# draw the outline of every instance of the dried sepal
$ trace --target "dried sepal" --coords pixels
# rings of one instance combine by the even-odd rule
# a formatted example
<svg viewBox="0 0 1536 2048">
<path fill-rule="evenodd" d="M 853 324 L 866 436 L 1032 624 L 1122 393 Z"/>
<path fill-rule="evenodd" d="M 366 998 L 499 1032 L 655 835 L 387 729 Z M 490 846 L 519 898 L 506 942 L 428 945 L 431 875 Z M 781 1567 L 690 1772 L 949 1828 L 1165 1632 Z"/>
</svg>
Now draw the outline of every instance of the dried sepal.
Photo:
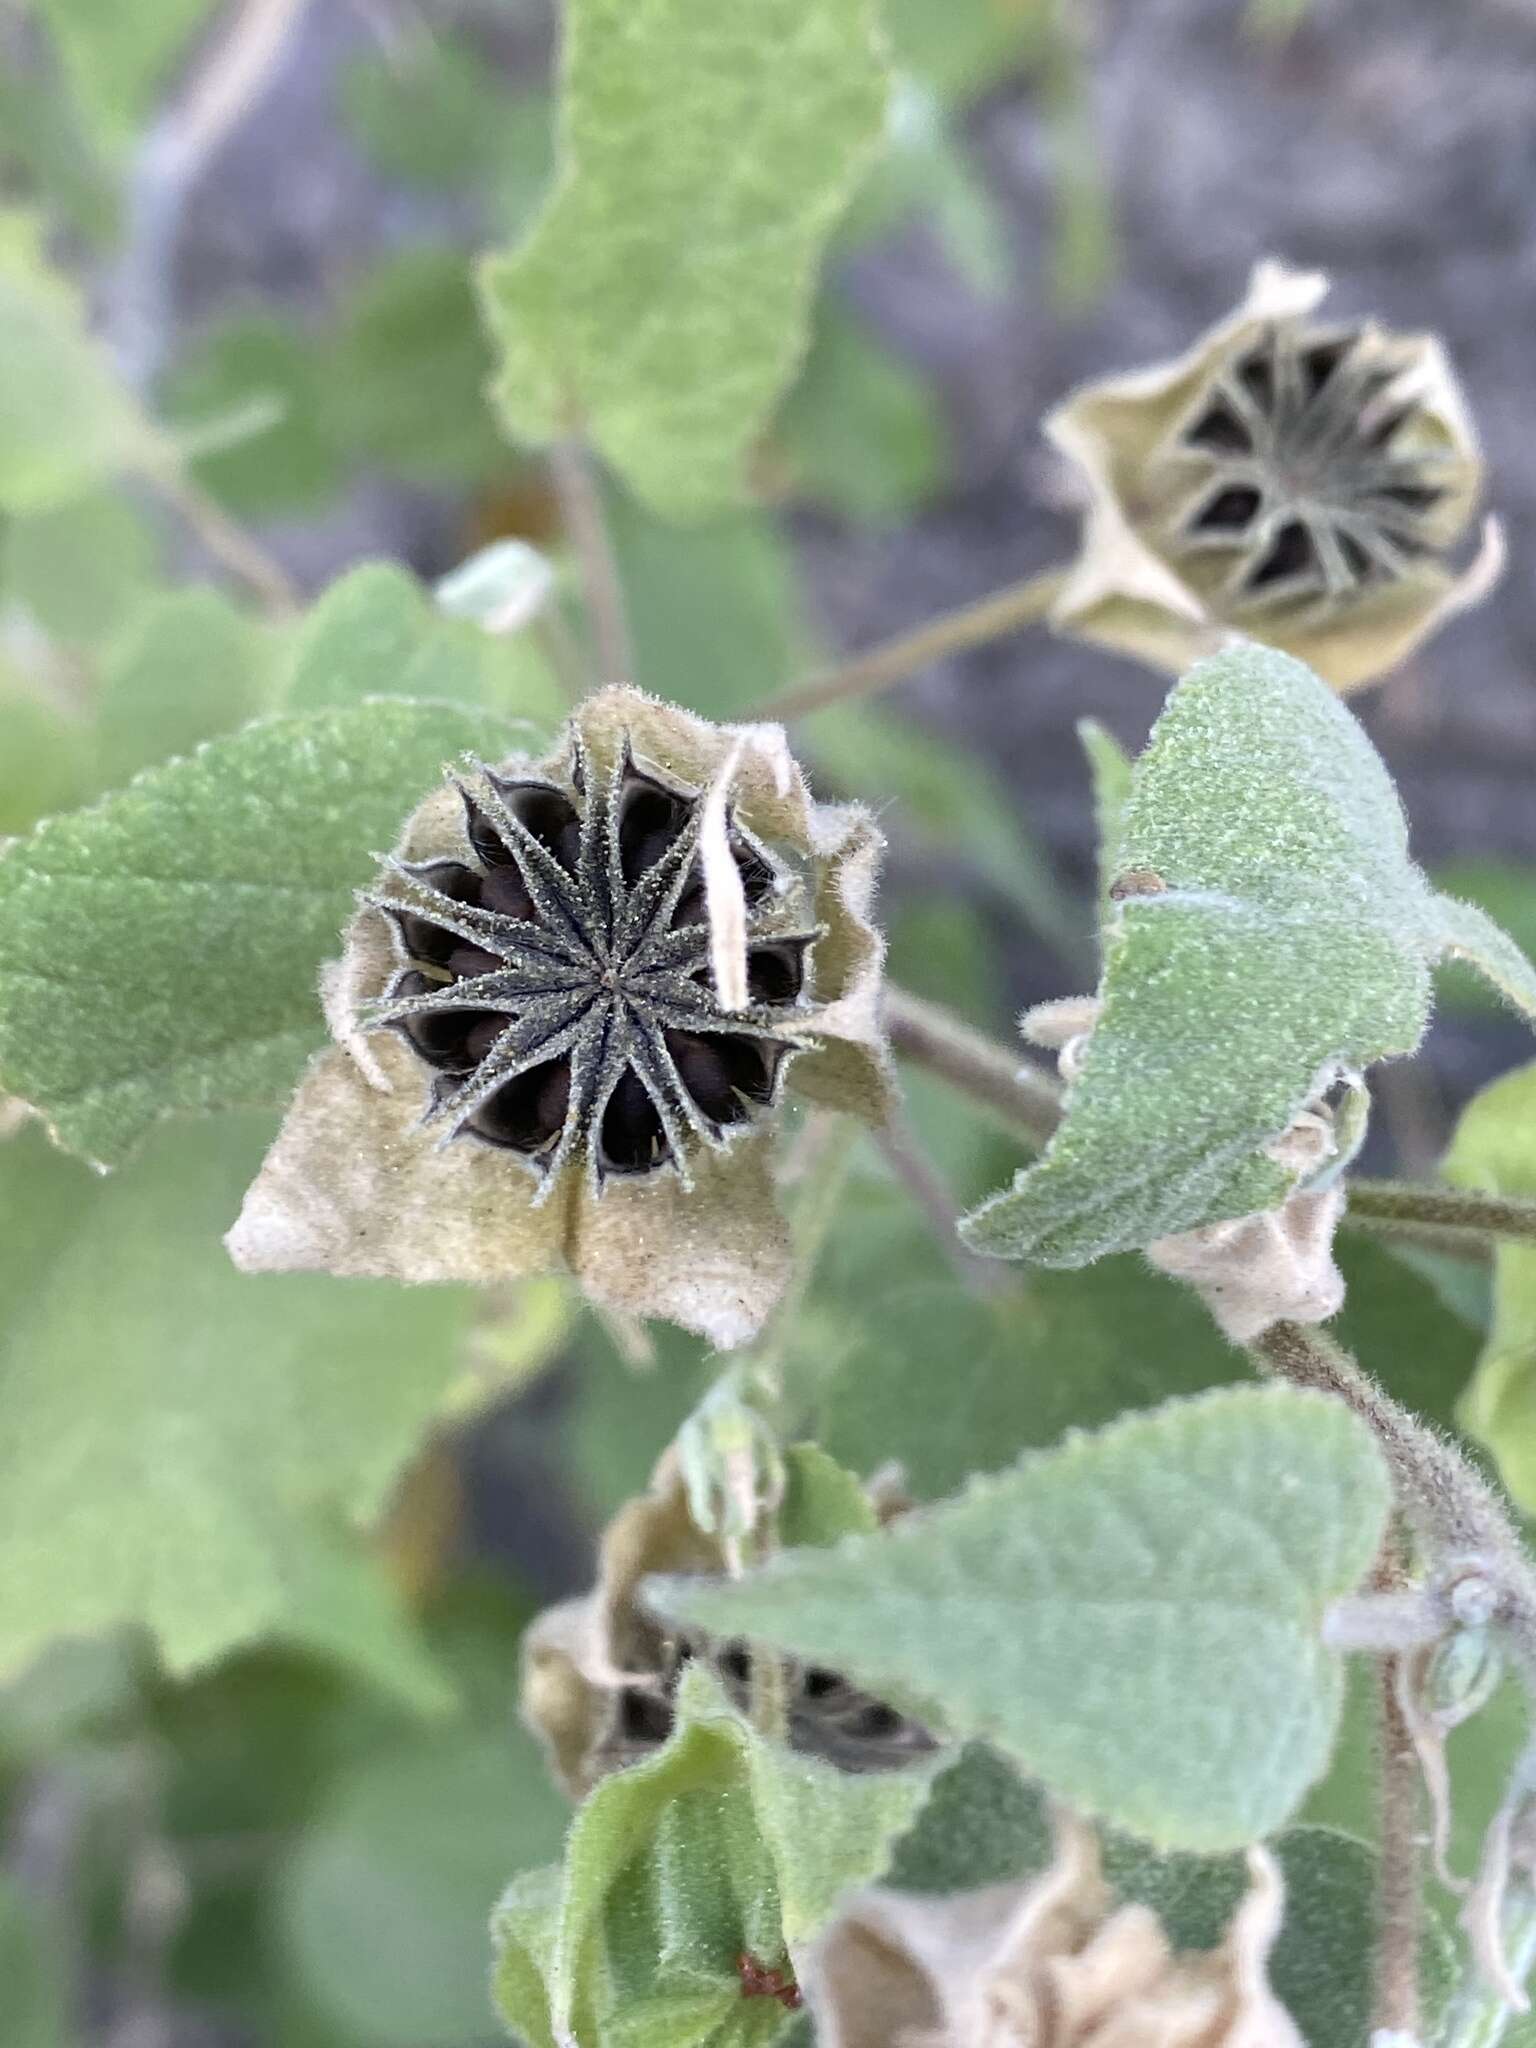
<svg viewBox="0 0 1536 2048">
<path fill-rule="evenodd" d="M 1343 1182 L 1335 1177 L 1318 1186 L 1316 1178 L 1337 1156 L 1332 1117 L 1323 1104 L 1303 1112 L 1277 1142 L 1266 1149 L 1275 1160 L 1299 1177 L 1293 1191 L 1278 1208 L 1155 1240 L 1146 1247 L 1146 1257 L 1155 1266 L 1188 1284 L 1200 1295 L 1221 1331 L 1235 1344 L 1248 1344 L 1276 1321 L 1314 1323 L 1329 1320 L 1344 1305 L 1344 1280 L 1333 1258 L 1334 1237 L 1346 1204 Z"/>
<path fill-rule="evenodd" d="M 1102 1875 L 1097 1837 L 1082 1819 L 1059 1810 L 1055 1817 L 1055 1862 L 1034 1881 L 933 1898 L 876 1890 L 855 1901 L 822 1939 L 801 1972 L 822 2048 L 1118 2048 L 1305 2048 L 1299 2032 L 1268 1984 L 1267 1964 L 1282 1918 L 1283 1886 L 1278 1867 L 1263 1848 L 1248 1852 L 1249 1886 L 1218 1949 L 1207 1952 L 1177 1952 L 1156 1915 L 1144 1905 L 1119 1903 Z"/>
<path fill-rule="evenodd" d="M 1328 280 L 1266 261 L 1256 267 L 1243 305 L 1172 362 L 1082 387 L 1044 423 L 1047 434 L 1080 472 L 1088 496 L 1082 548 L 1052 610 L 1054 626 L 1177 672 L 1236 632 L 1296 655 L 1342 692 L 1386 673 L 1455 613 L 1481 600 L 1503 568 L 1502 540 L 1493 520 L 1464 560 L 1485 474 L 1473 424 L 1443 347 L 1434 337 L 1393 335 L 1368 321 L 1326 322 L 1316 317 Z"/>
<path fill-rule="evenodd" d="M 1238 1344 L 1248 1344 L 1277 1320 L 1310 1323 L 1328 1320 L 1342 1308 L 1345 1284 L 1333 1258 L 1333 1239 L 1346 1204 L 1341 1174 L 1364 1141 L 1367 1098 L 1359 1075 L 1338 1076 L 1339 1109 L 1321 1093 L 1265 1150 L 1294 1179 L 1293 1191 L 1278 1207 L 1153 1240 L 1143 1248 L 1150 1263 L 1196 1290 L 1225 1335 Z M 1034 1006 L 1020 1021 L 1027 1041 L 1056 1052 L 1062 1079 L 1070 1084 L 1081 1072 L 1103 1004 L 1095 997 L 1072 997 Z"/>
<path fill-rule="evenodd" d="M 708 1660 L 733 1702 L 745 1710 L 751 1697 L 752 1664 L 749 1646 L 679 1631 L 658 1621 L 641 1600 L 641 1583 L 652 1574 L 719 1577 L 728 1571 L 729 1538 L 703 1532 L 695 1523 L 679 1462 L 670 1450 L 659 1464 L 650 1490 L 619 1510 L 600 1542 L 598 1581 L 590 1593 L 546 1611 L 524 1637 L 521 1701 L 522 1718 L 542 1742 L 555 1777 L 573 1798 L 582 1798 L 601 1778 L 654 1752 L 672 1732 L 674 1694 L 682 1671 L 691 1660 Z M 895 1768 L 931 1751 L 934 1742 L 924 1729 L 827 1670 L 788 1663 L 783 1670 L 790 1746 L 853 1771 Z M 883 1483 L 869 1492 L 877 1513 L 885 1513 L 888 1489 Z"/>
<path fill-rule="evenodd" d="M 471 769 L 421 804 L 354 921 L 322 991 L 335 1047 L 312 1063 L 228 1243 L 246 1269 L 307 1267 L 412 1280 L 500 1281 L 567 1265 L 596 1302 L 632 1316 L 667 1316 L 729 1347 L 759 1328 L 789 1274 L 789 1248 L 771 1179 L 771 1127 L 787 1081 L 808 1098 L 878 1121 L 888 1113 L 892 1079 L 877 1016 L 883 944 L 869 919 L 880 839 L 861 808 L 814 805 L 777 727 L 722 728 L 624 688 L 589 699 L 552 756 Z"/>
</svg>

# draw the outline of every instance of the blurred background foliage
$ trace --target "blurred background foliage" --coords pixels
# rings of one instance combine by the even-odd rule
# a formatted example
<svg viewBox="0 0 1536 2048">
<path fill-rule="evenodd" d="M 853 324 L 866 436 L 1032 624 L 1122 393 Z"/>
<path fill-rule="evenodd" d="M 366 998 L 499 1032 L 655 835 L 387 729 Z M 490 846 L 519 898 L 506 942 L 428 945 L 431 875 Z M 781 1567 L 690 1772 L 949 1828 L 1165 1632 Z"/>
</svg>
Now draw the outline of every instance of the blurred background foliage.
<svg viewBox="0 0 1536 2048">
<path fill-rule="evenodd" d="M 305 1282 L 235 1282 L 216 1240 L 269 1119 L 221 1121 L 213 1147 L 175 1129 L 105 1187 L 25 1129 L 0 1144 L 0 1468 L 14 1497 L 0 1534 L 0 2042 L 30 2048 L 471 2048 L 496 2036 L 485 2001 L 485 1913 L 507 1877 L 556 1853 L 564 1813 L 514 1712 L 518 1632 L 533 1610 L 589 1578 L 593 1532 L 646 1475 L 710 1373 L 695 1341 L 603 1327 L 551 1284 L 486 1304 L 443 1289 L 404 1321 L 354 1288 L 321 1314 Z M 550 175 L 554 18 L 541 0 L 321 0 L 244 10 L 203 0 L 0 0 L 0 834 L 80 803 L 288 698 L 320 632 L 231 576 L 248 529 L 304 601 L 376 554 L 431 580 L 501 536 L 568 556 L 548 478 L 494 431 L 469 261 L 526 228 Z M 1166 353 L 1234 297 L 1253 255 L 1331 263 L 1350 303 L 1451 332 L 1490 435 L 1519 562 L 1536 473 L 1499 435 L 1532 393 L 1522 304 L 1533 282 L 1528 103 L 1536 29 L 1514 2 L 1443 9 L 1189 1 L 887 0 L 898 79 L 885 151 L 839 231 L 802 371 L 755 461 L 756 506 L 692 529 L 668 526 L 614 488 L 607 503 L 643 686 L 717 717 L 739 715 L 841 645 L 865 643 L 1061 556 L 1072 527 L 1032 423 L 1083 372 Z M 1022 1002 L 1081 988 L 1093 973 L 1091 802 L 1072 723 L 1090 712 L 1138 742 L 1159 688 L 1119 663 L 1031 637 L 945 664 L 891 699 L 821 714 L 801 735 L 820 787 L 875 800 L 892 836 L 887 908 L 896 976 L 1002 1034 Z M 1191 1301 L 1132 1261 L 983 1288 L 955 1268 L 910 1180 L 865 1148 L 786 1360 L 808 1429 L 861 1471 L 900 1458 L 919 1498 L 1119 1409 L 1231 1378 L 1234 1363 Z M 1392 683 L 1366 715 L 1404 784 L 1436 876 L 1536 946 L 1530 579 Z M 1450 1428 L 1488 1313 L 1479 1274 L 1356 1247 L 1345 1334 L 1403 1398 Z M 1470 985 L 1451 984 L 1427 1064 L 1385 1093 L 1373 1165 L 1432 1162 L 1458 1103 L 1522 1047 Z M 198 1436 L 211 1484 L 257 1468 L 245 1612 L 207 1583 L 208 1503 L 167 1494 L 147 1413 Z M 914 1075 L 910 1135 L 961 1207 L 1007 1176 L 1015 1149 Z M 273 34 L 216 149 L 183 155 L 188 86 L 252 11 Z M 468 653 L 478 695 L 549 723 L 561 696 L 539 648 Z M 1462 1744 L 1461 1863 L 1486 1817 L 1513 1735 L 1513 1715 Z M 1369 1833 L 1364 1714 L 1308 1817 Z M 401 687 L 426 614 L 405 579 L 375 604 L 397 618 L 363 687 Z M 133 1495 L 153 1503 L 154 1588 L 118 1589 L 111 1550 L 141 1539 Z M 325 1430 L 355 1434 L 345 1487 L 317 1475 Z M 293 1455 L 268 1445 L 252 1413 L 280 1397 Z M 133 1604 L 160 1632 L 91 1625 Z"/>
</svg>

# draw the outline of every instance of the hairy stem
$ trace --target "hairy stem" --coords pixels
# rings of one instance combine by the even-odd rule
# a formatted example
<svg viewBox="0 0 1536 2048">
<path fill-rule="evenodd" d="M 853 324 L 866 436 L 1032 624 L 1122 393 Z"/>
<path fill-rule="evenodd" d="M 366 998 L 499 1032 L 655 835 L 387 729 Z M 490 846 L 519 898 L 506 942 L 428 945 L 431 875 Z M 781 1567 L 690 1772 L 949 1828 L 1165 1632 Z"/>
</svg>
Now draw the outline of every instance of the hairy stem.
<svg viewBox="0 0 1536 2048">
<path fill-rule="evenodd" d="M 1061 1088 L 1052 1074 L 974 1030 L 952 1012 L 889 984 L 885 994 L 885 1019 L 893 1047 L 902 1056 L 926 1068 L 968 1096 L 1011 1133 L 1035 1149 L 1047 1141 L 1061 1118 Z"/>
<path fill-rule="evenodd" d="M 574 435 L 555 442 L 549 456 L 550 473 L 564 526 L 579 563 L 601 684 L 633 682 L 633 660 L 624 593 L 590 454 L 584 442 Z"/>
<path fill-rule="evenodd" d="M 1360 1235 L 1379 1239 L 1405 1247 L 1413 1247 L 1470 1264 L 1488 1265 L 1492 1259 L 1493 1241 L 1482 1232 L 1421 1224 L 1404 1219 L 1382 1219 L 1347 1209 L 1340 1219 L 1340 1227 Z"/>
<path fill-rule="evenodd" d="M 564 698 L 573 706 L 579 703 L 586 693 L 586 676 L 581 650 L 566 618 L 562 615 L 557 601 L 547 607 L 535 622 L 534 631 Z"/>
<path fill-rule="evenodd" d="M 1424 1229 L 1536 1242 L 1536 1201 L 1443 1187 L 1373 1179 L 1351 1180 L 1348 1199 L 1350 1217 L 1368 1225 L 1404 1224 Z"/>
<path fill-rule="evenodd" d="M 899 1115 L 875 1138 L 878 1148 L 895 1177 L 905 1187 L 925 1219 L 957 1279 L 972 1293 L 988 1295 L 1004 1292 L 1010 1284 L 1009 1276 L 995 1262 L 969 1253 L 957 1235 L 959 1212 L 942 1174 L 920 1144 L 907 1119 Z"/>
<path fill-rule="evenodd" d="M 281 564 L 208 493 L 192 480 L 178 454 L 168 446 L 152 451 L 143 468 L 145 480 L 196 536 L 211 557 L 250 591 L 268 615 L 279 622 L 290 618 L 301 608 L 301 597 Z"/>
<path fill-rule="evenodd" d="M 931 621 L 819 675 L 814 676 L 767 701 L 756 715 L 782 720 L 800 717 L 832 703 L 870 695 L 942 658 L 1001 637 L 1047 616 L 1063 585 L 1065 571 L 1047 571 Z"/>
<path fill-rule="evenodd" d="M 1252 1351 L 1262 1368 L 1295 1385 L 1329 1393 L 1342 1400 L 1373 1429 L 1395 1479 L 1399 1506 L 1429 1558 L 1435 1561 L 1476 1560 L 1507 1583 L 1513 1596 L 1530 1603 L 1531 1620 L 1536 1621 L 1536 1585 L 1510 1521 L 1490 1486 L 1453 1445 L 1395 1401 L 1338 1346 L 1313 1327 L 1280 1320 L 1254 1340 Z"/>
<path fill-rule="evenodd" d="M 1375 1673 L 1380 1749 L 1378 1919 L 1374 1971 L 1373 2026 L 1417 2040 L 1421 2023 L 1420 1957 L 1423 1929 L 1422 1779 L 1417 1752 L 1399 1692 L 1400 1657 L 1383 1656 Z M 1373 1581 L 1374 1590 L 1383 1595 L 1402 1594 L 1410 1585 L 1408 1554 L 1399 1528 L 1388 1533 Z"/>
<path fill-rule="evenodd" d="M 772 1384 L 776 1397 L 782 1396 L 782 1368 L 785 1352 L 811 1287 L 820 1257 L 840 1212 L 858 1131 L 850 1118 L 834 1113 L 818 1112 L 809 1120 L 787 1168 L 785 1188 L 789 1200 L 794 1262 L 791 1278 L 765 1328 L 747 1354 L 760 1376 Z"/>
</svg>

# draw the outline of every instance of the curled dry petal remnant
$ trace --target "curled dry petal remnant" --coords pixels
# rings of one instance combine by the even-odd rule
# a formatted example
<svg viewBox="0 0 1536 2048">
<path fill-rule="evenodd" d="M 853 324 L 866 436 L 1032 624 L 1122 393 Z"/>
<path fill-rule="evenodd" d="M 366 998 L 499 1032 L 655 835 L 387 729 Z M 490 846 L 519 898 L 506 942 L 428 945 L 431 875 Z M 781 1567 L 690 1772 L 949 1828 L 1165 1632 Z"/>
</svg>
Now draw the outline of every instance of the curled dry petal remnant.
<svg viewBox="0 0 1536 2048">
<path fill-rule="evenodd" d="M 1179 1953 L 1150 1907 L 1117 1901 L 1102 1876 L 1097 1839 L 1089 1825 L 1069 1813 L 1056 1814 L 1056 1860 L 1038 1879 L 935 1899 L 876 1890 L 856 1901 L 824 1936 L 801 1972 L 821 2048 L 1306 2048 L 1301 2035 L 1268 1984 L 1267 1963 L 1282 1918 L 1283 1888 L 1278 1866 L 1262 1848 L 1248 1852 L 1249 1887 L 1217 1950 Z"/>
<path fill-rule="evenodd" d="M 1257 265 L 1244 304 L 1171 363 L 1086 385 L 1046 421 L 1046 434 L 1080 471 L 1088 499 L 1082 549 L 1051 614 L 1055 626 L 1177 672 L 1236 632 L 1291 652 L 1342 691 L 1386 674 L 1448 617 L 1483 598 L 1502 568 L 1502 537 L 1490 519 L 1477 546 L 1470 534 L 1483 486 L 1483 467 L 1471 418 L 1441 344 L 1433 337 L 1396 335 L 1363 320 L 1328 322 L 1315 317 L 1328 280 L 1268 262 Z"/>
<path fill-rule="evenodd" d="M 787 1080 L 807 1100 L 880 1121 L 892 1086 L 876 1012 L 883 946 L 869 919 L 880 839 L 862 808 L 814 804 L 776 726 L 721 728 L 627 688 L 589 698 L 547 758 L 475 766 L 421 804 L 351 926 L 323 991 L 335 1045 L 313 1061 L 227 1242 L 246 1270 L 312 1268 L 417 1281 L 493 1282 L 567 1266 L 594 1300 L 634 1315 L 668 1317 L 726 1347 L 749 1339 L 771 1308 L 789 1273 L 789 1246 L 770 1176 L 772 1123 Z"/>
<path fill-rule="evenodd" d="M 727 1568 L 723 1543 L 696 1527 L 674 1455 L 664 1455 L 649 1492 L 626 1504 L 610 1524 L 601 1543 L 598 1583 L 591 1593 L 551 1608 L 532 1625 L 524 1639 L 521 1705 L 524 1719 L 544 1745 L 553 1772 L 568 1793 L 579 1800 L 607 1773 L 638 1761 L 665 1742 L 672 1729 L 672 1698 L 686 1662 L 707 1656 L 734 1703 L 746 1709 L 752 1684 L 751 1653 L 743 1643 L 713 1641 L 660 1624 L 642 1604 L 638 1589 L 649 1574 L 722 1576 Z M 789 1663 L 784 1667 L 788 1736 L 793 1747 L 853 1771 L 898 1768 L 933 1749 L 928 1731 L 826 1670 Z M 872 1487 L 871 1505 L 882 1508 Z"/>
<path fill-rule="evenodd" d="M 1296 1177 L 1293 1191 L 1279 1207 L 1157 1239 L 1144 1247 L 1148 1261 L 1194 1288 L 1225 1335 L 1237 1344 L 1248 1344 L 1278 1320 L 1311 1323 L 1329 1320 L 1344 1305 L 1344 1280 L 1333 1258 L 1333 1239 L 1346 1204 L 1342 1173 L 1363 1136 L 1363 1115 L 1339 1118 L 1321 1095 L 1267 1149 L 1273 1159 Z M 1029 1041 L 1056 1051 L 1063 1079 L 1070 1083 L 1080 1071 L 1100 1009 L 1097 998 L 1072 998 L 1035 1007 L 1022 1020 Z M 1345 1100 L 1353 1109 L 1365 1100 L 1357 1077 Z"/>
</svg>

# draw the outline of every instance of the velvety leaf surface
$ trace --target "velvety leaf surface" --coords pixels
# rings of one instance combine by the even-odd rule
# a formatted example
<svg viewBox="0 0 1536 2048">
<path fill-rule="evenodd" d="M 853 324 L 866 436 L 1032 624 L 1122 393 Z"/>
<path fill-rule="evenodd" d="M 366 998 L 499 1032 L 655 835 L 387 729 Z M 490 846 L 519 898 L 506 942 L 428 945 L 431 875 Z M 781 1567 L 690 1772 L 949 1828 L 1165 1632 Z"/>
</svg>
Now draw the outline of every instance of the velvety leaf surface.
<svg viewBox="0 0 1536 2048">
<path fill-rule="evenodd" d="M 1387 771 L 1351 713 L 1304 665 L 1275 651 L 1246 645 L 1197 664 L 1174 690 L 1132 777 L 1116 862 L 1129 887 L 1104 928 L 1103 1012 L 1062 1125 L 1042 1158 L 965 1222 L 965 1236 L 977 1250 L 1067 1266 L 1279 1203 L 1291 1183 L 1264 1150 L 1336 1071 L 1415 1050 L 1428 1020 L 1431 964 L 1448 951 L 1471 961 L 1517 1006 L 1536 1013 L 1536 974 L 1484 914 L 1435 896 L 1408 856 L 1406 824 Z"/>
<path fill-rule="evenodd" d="M 139 777 L 130 787 L 82 812 L 52 819 L 0 853 L 0 1086 L 40 1109 L 64 1145 L 109 1166 L 127 1157 L 151 1123 L 166 1112 L 281 1103 L 324 1033 L 315 981 L 321 964 L 336 952 L 353 897 L 413 806 L 437 781 L 443 764 L 466 750 L 505 751 L 509 729 L 493 716 L 443 705 L 377 701 L 259 723 Z"/>
<path fill-rule="evenodd" d="M 195 31 L 210 12 L 210 0 L 156 0 L 154 5 L 122 7 L 90 0 L 35 0 L 37 10 L 52 30 L 59 54 L 83 113 L 94 127 L 115 144 L 127 143 L 136 125 L 148 116 Z"/>
<path fill-rule="evenodd" d="M 91 789 L 92 737 L 85 718 L 44 698 L 27 679 L 13 672 L 0 657 L 0 716 L 6 740 L 0 754 L 0 837 L 27 830 L 39 817 L 79 802 Z"/>
<path fill-rule="evenodd" d="M 556 1852 L 568 1817 L 564 1801 L 549 1783 L 532 1740 L 513 1726 L 434 1725 L 427 1732 L 380 1746 L 346 1769 L 328 1789 L 284 1872 L 278 1900 L 280 1934 L 288 1957 L 312 2000 L 369 2048 L 455 2048 L 490 2037 L 495 2025 L 486 1978 L 486 1920 L 513 1864 L 537 1864 Z"/>
<path fill-rule="evenodd" d="M 828 1551 L 790 1553 L 734 1584 L 658 1580 L 655 1597 L 667 1612 L 721 1634 L 757 1637 L 927 1713 L 956 1735 L 993 1740 L 1061 1798 L 1167 1847 L 1214 1849 L 1252 1841 L 1282 1824 L 1326 1766 L 1342 1696 L 1340 1663 L 1319 1640 L 1325 1604 L 1358 1583 L 1374 1555 L 1388 1502 L 1385 1472 L 1364 1427 L 1335 1404 L 1285 1388 L 1230 1388 L 1130 1418 L 975 1482 L 955 1500 Z"/>
<path fill-rule="evenodd" d="M 48 635 L 70 648 L 100 642 L 122 630 L 156 587 L 161 536 L 126 494 L 109 486 L 53 507 L 13 518 L 0 538 L 0 593 L 24 606 Z"/>
<path fill-rule="evenodd" d="M 247 1117 L 163 1127 L 136 1163 L 103 1180 L 55 1151 L 34 1127 L 0 1147 L 0 1672 L 15 1672 L 54 1637 L 91 1635 L 129 1622 L 150 1628 L 171 1671 L 193 1672 L 241 1643 L 272 1634 L 323 1649 L 423 1706 L 440 1704 L 438 1680 L 349 1525 L 379 1512 L 393 1479 L 459 1381 L 472 1301 L 457 1291 L 237 1274 L 219 1242 L 270 1135 L 267 1120 Z"/>
<path fill-rule="evenodd" d="M 188 589 L 150 601 L 115 647 L 104 666 L 96 714 L 96 781 L 103 789 L 123 784 L 135 774 L 240 726 L 270 707 L 277 653 L 272 634 L 213 589 Z"/>
<path fill-rule="evenodd" d="M 1050 1445 L 1068 1428 L 1108 1425 L 1126 1408 L 1147 1408 L 1175 1394 L 1197 1393 L 1241 1375 L 1242 1365 L 1192 1294 L 1123 1256 L 1084 1273 L 1044 1275 L 1022 1296 L 994 1302 L 961 1296 L 941 1281 L 892 1287 L 887 1276 L 881 1297 L 807 1324 L 802 1340 L 809 1370 L 819 1366 L 824 1389 L 816 1406 L 819 1437 L 836 1456 L 863 1471 L 895 1458 L 919 1498 L 933 1499 L 956 1489 L 973 1471 L 995 1471 L 1026 1449 Z"/>
<path fill-rule="evenodd" d="M 1525 1513 L 1536 1512 L 1536 1246 L 1502 1241 L 1494 1248 L 1494 1314 L 1490 1330 L 1459 1412 L 1462 1425 L 1492 1453 L 1506 1487 Z M 1463 1112 L 1444 1166 L 1447 1178 L 1457 1185 L 1479 1191 L 1526 1198 L 1536 1196 L 1536 1063 L 1508 1073 L 1483 1090 Z"/>
<path fill-rule="evenodd" d="M 67 1936 L 56 1910 L 50 1913 L 48 1903 L 10 1873 L 0 1874 L 0 2034 L 9 2048 L 67 2048 L 75 2035 L 71 2012 L 72 1996 Z"/>
<path fill-rule="evenodd" d="M 730 1708 L 713 1680 L 693 1666 L 680 1687 L 678 1730 L 656 1757 L 606 1778 L 578 1810 L 561 1870 L 540 1872 L 514 1883 L 495 1919 L 498 2003 L 511 2028 L 529 2043 L 570 2042 L 579 2048 L 708 2041 L 712 2048 L 743 2048 L 775 2038 L 790 2016 L 771 1996 L 744 1997 L 737 1959 L 744 1954 L 792 1979 L 791 1951 L 827 1922 L 844 1892 L 883 1873 L 894 1839 L 911 1825 L 943 1756 L 900 1771 L 850 1774 L 769 1744 Z"/>
<path fill-rule="evenodd" d="M 1098 867 L 1101 898 L 1107 898 L 1108 890 L 1122 868 L 1120 847 L 1124 813 L 1130 797 L 1132 782 L 1132 762 L 1113 735 L 1097 720 L 1085 719 L 1078 722 L 1077 733 L 1089 766 L 1098 843 Z"/>
<path fill-rule="evenodd" d="M 750 10 L 720 8 L 713 0 L 575 0 L 567 13 L 558 179 L 544 209 L 521 248 L 485 267 L 484 306 L 502 356 L 496 394 L 513 433 L 540 442 L 569 431 L 575 418 L 635 490 L 671 516 L 697 516 L 740 495 L 744 458 L 806 346 L 808 308 L 819 258 L 879 134 L 888 86 L 870 0 L 759 0 Z"/>
<path fill-rule="evenodd" d="M 132 461 L 143 449 L 148 428 L 86 331 L 84 309 L 76 291 L 47 263 L 39 220 L 22 211 L 0 209 L 0 512 L 23 513 L 57 506 Z"/>
</svg>

